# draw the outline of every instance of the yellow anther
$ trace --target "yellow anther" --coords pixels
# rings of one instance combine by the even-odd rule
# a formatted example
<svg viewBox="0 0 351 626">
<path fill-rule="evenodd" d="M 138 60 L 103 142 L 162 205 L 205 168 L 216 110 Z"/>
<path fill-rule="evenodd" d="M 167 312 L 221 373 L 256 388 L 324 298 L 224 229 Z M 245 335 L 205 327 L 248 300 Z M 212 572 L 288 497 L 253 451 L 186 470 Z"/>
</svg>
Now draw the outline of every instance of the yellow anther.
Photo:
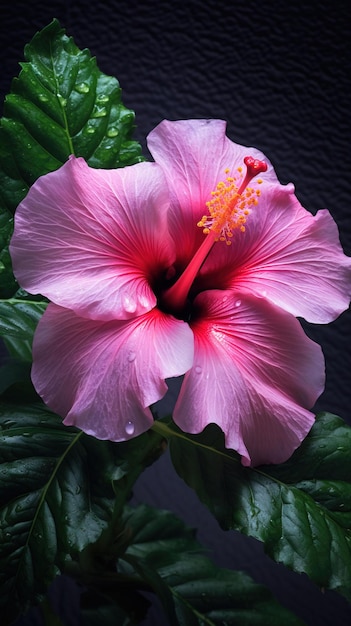
<svg viewBox="0 0 351 626">
<path fill-rule="evenodd" d="M 257 196 L 260 196 L 260 191 L 251 186 L 246 186 L 254 175 L 251 171 L 249 179 L 247 175 L 243 180 L 243 169 L 241 166 L 237 168 L 238 176 L 226 176 L 225 180 L 219 181 L 213 191 L 211 191 L 211 198 L 206 204 L 209 214 L 203 216 L 197 225 L 203 229 L 203 233 L 207 235 L 211 232 L 215 235 L 215 241 L 224 241 L 227 245 L 231 245 L 230 237 L 232 239 L 235 228 L 245 233 L 245 224 L 251 212 L 251 208 L 258 204 Z M 223 171 L 227 175 L 231 171 L 227 168 Z M 261 184 L 263 179 L 258 179 L 256 182 Z"/>
</svg>

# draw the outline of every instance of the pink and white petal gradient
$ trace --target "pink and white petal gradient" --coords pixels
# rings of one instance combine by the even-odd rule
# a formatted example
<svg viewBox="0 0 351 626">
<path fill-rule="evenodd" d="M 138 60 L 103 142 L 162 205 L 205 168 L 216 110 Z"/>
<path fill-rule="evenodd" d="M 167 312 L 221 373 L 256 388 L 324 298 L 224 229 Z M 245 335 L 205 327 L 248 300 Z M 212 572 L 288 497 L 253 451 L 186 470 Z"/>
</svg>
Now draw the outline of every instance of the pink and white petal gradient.
<svg viewBox="0 0 351 626">
<path fill-rule="evenodd" d="M 15 274 L 21 286 L 31 293 L 40 293 L 58 305 L 66 307 L 85 317 L 102 320 L 127 319 L 144 313 L 155 306 L 157 300 L 150 284 L 158 272 L 173 263 L 175 256 L 173 243 L 168 235 L 167 222 L 168 199 L 167 184 L 161 169 L 155 163 L 143 163 L 117 170 L 99 170 L 91 168 L 80 158 L 71 157 L 61 168 L 38 179 L 16 211 L 15 228 L 10 248 Z"/>
<path fill-rule="evenodd" d="M 290 456 L 308 433 L 314 421 L 314 415 L 309 411 L 324 388 L 324 360 L 320 346 L 310 340 L 304 333 L 298 321 L 292 316 L 262 298 L 258 298 L 247 292 L 214 291 L 201 293 L 195 301 L 195 317 L 191 326 L 194 333 L 195 345 L 194 366 L 185 376 L 174 412 L 174 420 L 183 431 L 199 434 L 208 423 L 217 423 L 225 434 L 226 447 L 235 449 L 241 456 L 244 465 L 282 462 Z"/>
<path fill-rule="evenodd" d="M 50 304 L 40 321 L 34 338 L 32 378 L 35 388 L 49 407 L 63 417 L 65 425 L 73 425 L 100 439 L 122 441 L 146 431 L 152 426 L 153 420 L 149 406 L 163 397 L 167 390 L 165 379 L 182 375 L 192 367 L 194 345 L 192 332 L 186 323 L 164 314 L 157 309 L 131 320 L 102 322 L 79 317 L 70 310 Z"/>
<path fill-rule="evenodd" d="M 321 210 L 314 216 L 303 208 L 297 199 L 292 185 L 283 186 L 266 184 L 265 180 L 261 186 L 262 192 L 258 205 L 254 207 L 247 220 L 244 234 L 238 228 L 234 233 L 231 246 L 218 246 L 209 256 L 199 274 L 198 281 L 200 289 L 217 285 L 223 288 L 244 289 L 267 299 L 297 317 L 302 317 L 312 323 L 327 323 L 335 319 L 348 307 L 351 296 L 351 258 L 344 255 L 340 242 L 337 225 L 327 210 Z M 220 277 L 221 284 L 216 277 Z"/>
<path fill-rule="evenodd" d="M 202 228 L 196 228 L 196 224 L 206 212 L 206 202 L 211 199 L 211 192 L 215 190 L 217 183 L 226 178 L 225 168 L 229 168 L 234 173 L 238 167 L 243 165 L 244 156 L 250 155 L 258 159 L 265 159 L 269 167 L 265 175 L 266 181 L 278 182 L 275 172 L 263 154 L 255 148 L 248 148 L 234 143 L 226 137 L 226 124 L 223 120 L 198 120 L 163 121 L 147 136 L 147 145 L 154 159 L 163 168 L 170 190 L 169 226 L 171 235 L 177 243 L 177 260 L 182 265 L 188 263 L 190 259 L 203 240 Z"/>
</svg>

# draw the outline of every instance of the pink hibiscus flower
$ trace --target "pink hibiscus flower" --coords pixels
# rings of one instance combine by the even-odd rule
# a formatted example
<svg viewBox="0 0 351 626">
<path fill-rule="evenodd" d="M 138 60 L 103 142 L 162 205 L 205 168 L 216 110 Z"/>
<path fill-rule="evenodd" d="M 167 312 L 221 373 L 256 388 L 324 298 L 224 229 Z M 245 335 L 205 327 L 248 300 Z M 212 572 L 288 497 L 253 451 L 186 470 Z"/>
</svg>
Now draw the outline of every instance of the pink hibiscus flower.
<svg viewBox="0 0 351 626">
<path fill-rule="evenodd" d="M 15 276 L 27 292 L 44 294 L 51 302 L 39 324 L 34 338 L 32 378 L 35 388 L 49 407 L 64 417 L 64 424 L 73 425 L 98 438 L 119 441 L 141 434 L 153 425 L 151 406 L 164 396 L 167 389 L 165 379 L 185 375 L 172 417 L 183 431 L 199 434 L 208 423 L 217 423 L 225 434 L 226 447 L 237 450 L 245 466 L 286 461 L 308 432 L 315 418 L 310 411 L 324 387 L 324 359 L 320 348 L 305 335 L 296 317 L 323 324 L 336 318 L 348 305 L 350 297 L 351 263 L 341 249 L 336 225 L 326 209 L 313 216 L 299 204 L 292 185 L 280 186 L 272 167 L 256 149 L 239 146 L 225 136 L 225 122 L 217 120 L 163 121 L 148 137 L 148 147 L 155 160 L 116 170 L 91 169 L 82 158 L 71 157 L 60 169 L 39 178 L 17 210 L 11 248 Z"/>
</svg>

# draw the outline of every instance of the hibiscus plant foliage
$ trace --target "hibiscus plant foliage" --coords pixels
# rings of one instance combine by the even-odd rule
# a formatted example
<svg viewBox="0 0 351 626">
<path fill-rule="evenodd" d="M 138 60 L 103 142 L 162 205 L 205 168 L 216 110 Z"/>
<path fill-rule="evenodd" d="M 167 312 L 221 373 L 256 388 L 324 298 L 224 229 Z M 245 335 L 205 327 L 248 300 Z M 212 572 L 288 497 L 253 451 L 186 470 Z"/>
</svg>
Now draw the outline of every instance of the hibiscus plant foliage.
<svg viewBox="0 0 351 626">
<path fill-rule="evenodd" d="M 54 619 L 47 594 L 53 579 L 63 573 L 81 585 L 81 623 L 136 624 L 146 616 L 151 592 L 158 597 L 169 625 L 231 624 L 294 625 L 303 623 L 274 599 L 268 590 L 252 580 L 246 573 L 217 568 L 197 540 L 194 532 L 169 512 L 130 504 L 133 486 L 144 469 L 158 460 L 168 446 L 175 471 L 196 493 L 226 531 L 235 530 L 261 541 L 268 555 L 298 573 L 305 573 L 320 589 L 334 589 L 351 601 L 351 429 L 337 416 L 326 413 L 318 415 L 310 431 L 288 460 L 272 464 L 241 462 L 247 451 L 227 445 L 219 417 L 201 428 L 184 430 L 169 416 L 159 418 L 156 405 L 152 408 L 154 421 L 140 433 L 132 431 L 132 422 L 128 422 L 131 436 L 124 441 L 82 430 L 51 410 L 56 404 L 44 403 L 31 382 L 32 342 L 39 321 L 59 314 L 58 307 L 45 292 L 27 289 L 26 279 L 19 284 L 13 274 L 9 250 L 15 212 L 39 177 L 66 168 L 68 178 L 84 167 L 74 157 L 82 157 L 93 171 L 122 169 L 125 183 L 137 163 L 149 168 L 137 143 L 133 140 L 134 114 L 123 105 L 118 80 L 100 72 L 88 50 L 79 50 L 55 19 L 25 47 L 25 61 L 6 98 L 0 128 L 0 330 L 6 354 L 0 367 L 0 606 L 3 624 L 11 624 L 35 604 Z M 88 334 L 98 331 L 87 323 L 83 316 L 67 320 L 74 330 L 81 324 Z M 269 304 L 259 303 L 265 315 L 278 315 Z M 55 349 L 45 346 L 41 366 Z M 243 304 L 249 308 L 252 298 L 243 291 Z M 64 385 L 57 379 L 57 387 L 64 395 Z M 244 212 L 238 228 L 244 230 Z M 105 316 L 104 328 L 113 323 Z M 103 406 L 110 398 L 99 397 Z M 36 243 L 45 247 L 45 240 Z"/>
</svg>

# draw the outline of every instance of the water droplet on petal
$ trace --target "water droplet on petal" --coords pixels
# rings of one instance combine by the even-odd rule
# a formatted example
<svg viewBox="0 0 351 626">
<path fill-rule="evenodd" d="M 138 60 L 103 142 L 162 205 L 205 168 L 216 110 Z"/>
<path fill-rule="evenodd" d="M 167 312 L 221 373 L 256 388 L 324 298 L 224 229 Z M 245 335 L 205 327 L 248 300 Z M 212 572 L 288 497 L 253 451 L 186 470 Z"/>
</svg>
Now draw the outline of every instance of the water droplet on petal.
<svg viewBox="0 0 351 626">
<path fill-rule="evenodd" d="M 137 304 L 136 303 L 134 299 L 127 296 L 124 296 L 123 299 L 123 306 L 126 312 L 133 313 L 135 312 Z"/>
<path fill-rule="evenodd" d="M 241 300 L 237 300 L 235 303 L 235 307 L 239 307 L 241 304 Z"/>
<path fill-rule="evenodd" d="M 196 365 L 198 366 L 195 367 L 195 371 L 197 374 L 201 374 L 202 370 L 201 366 Z"/>
<path fill-rule="evenodd" d="M 134 361 L 136 357 L 136 353 L 134 351 L 130 351 L 132 352 L 129 352 L 128 356 L 128 360 L 129 362 L 133 362 Z"/>
<path fill-rule="evenodd" d="M 133 435 L 135 428 L 133 422 L 129 421 L 128 421 L 125 427 L 125 430 L 127 435 Z"/>
</svg>

